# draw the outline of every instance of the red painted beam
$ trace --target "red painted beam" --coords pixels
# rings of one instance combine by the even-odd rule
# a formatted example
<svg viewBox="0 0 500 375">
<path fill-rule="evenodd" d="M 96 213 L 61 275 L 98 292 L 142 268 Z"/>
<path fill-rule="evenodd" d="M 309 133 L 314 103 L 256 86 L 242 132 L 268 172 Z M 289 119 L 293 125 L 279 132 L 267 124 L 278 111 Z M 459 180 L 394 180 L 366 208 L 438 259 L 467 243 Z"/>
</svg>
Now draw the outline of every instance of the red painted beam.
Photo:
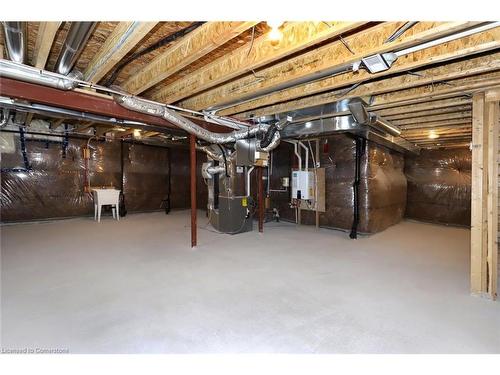
<svg viewBox="0 0 500 375">
<path fill-rule="evenodd" d="M 111 98 L 106 98 L 101 96 L 84 93 L 80 91 L 67 91 L 21 81 L 0 77 L 0 95 L 8 97 L 26 100 L 30 102 L 54 106 L 78 111 L 85 112 L 127 120 L 142 122 L 147 124 L 169 128 L 176 129 L 175 125 L 161 118 L 129 110 L 119 105 Z M 202 121 L 196 121 L 196 123 L 208 130 L 219 132 L 229 132 L 231 129 Z"/>
<path fill-rule="evenodd" d="M 196 190 L 196 137 L 191 134 L 190 137 L 190 183 L 191 205 L 191 247 L 196 247 L 197 243 L 197 213 Z"/>
</svg>

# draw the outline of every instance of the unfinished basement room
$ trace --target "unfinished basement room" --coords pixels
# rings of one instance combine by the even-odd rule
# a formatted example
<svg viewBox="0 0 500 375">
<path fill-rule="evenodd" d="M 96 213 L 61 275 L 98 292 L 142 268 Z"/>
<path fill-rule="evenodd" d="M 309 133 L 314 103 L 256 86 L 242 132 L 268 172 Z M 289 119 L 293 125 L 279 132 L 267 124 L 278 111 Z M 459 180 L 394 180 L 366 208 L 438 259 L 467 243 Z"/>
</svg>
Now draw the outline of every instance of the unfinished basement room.
<svg viewBox="0 0 500 375">
<path fill-rule="evenodd" d="M 362 20 L 346 21 L 270 20 L 252 21 L 242 12 L 240 20 L 160 21 L 102 21 L 96 12 L 93 20 L 26 21 L 2 19 L 0 31 L 1 261 L 1 345 L 3 354 L 271 353 L 312 354 L 500 354 L 500 307 L 498 291 L 499 179 L 500 21 L 450 21 Z M 353 19 L 333 12 L 318 13 L 318 18 Z"/>
</svg>

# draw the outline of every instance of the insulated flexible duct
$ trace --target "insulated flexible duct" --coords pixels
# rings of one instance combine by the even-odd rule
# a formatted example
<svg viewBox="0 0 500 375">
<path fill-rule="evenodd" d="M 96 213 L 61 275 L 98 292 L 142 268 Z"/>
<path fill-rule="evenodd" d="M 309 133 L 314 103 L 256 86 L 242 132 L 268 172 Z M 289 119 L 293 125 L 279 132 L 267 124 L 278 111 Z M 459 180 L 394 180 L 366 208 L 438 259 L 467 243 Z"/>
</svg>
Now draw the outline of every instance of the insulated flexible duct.
<svg viewBox="0 0 500 375">
<path fill-rule="evenodd" d="M 233 143 L 238 140 L 250 138 L 254 137 L 258 134 L 263 133 L 268 131 L 270 125 L 266 124 L 262 124 L 246 129 L 235 131 L 228 133 L 217 133 L 209 131 L 194 123 L 188 119 L 165 107 L 164 105 L 135 97 L 120 95 L 113 95 L 116 102 L 126 108 L 135 111 L 163 118 L 189 133 L 194 135 L 198 138 L 212 144 L 218 144 Z M 271 145 L 276 146 L 279 141 L 279 133 L 275 133 Z"/>
</svg>

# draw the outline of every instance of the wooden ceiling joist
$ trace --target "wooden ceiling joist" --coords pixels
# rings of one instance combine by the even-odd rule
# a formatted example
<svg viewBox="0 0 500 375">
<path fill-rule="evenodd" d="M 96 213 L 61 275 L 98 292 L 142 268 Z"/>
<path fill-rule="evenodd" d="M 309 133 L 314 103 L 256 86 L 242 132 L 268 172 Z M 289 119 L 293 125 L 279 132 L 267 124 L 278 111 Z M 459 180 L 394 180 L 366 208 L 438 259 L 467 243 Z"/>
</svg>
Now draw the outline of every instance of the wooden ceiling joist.
<svg viewBox="0 0 500 375">
<path fill-rule="evenodd" d="M 208 22 L 188 34 L 169 48 L 132 76 L 122 85 L 124 90 L 135 95 L 139 94 L 158 83 L 214 50 L 253 26 L 257 23 L 255 22 Z"/>
<path fill-rule="evenodd" d="M 257 79 L 251 74 L 239 79 L 179 103 L 182 107 L 194 109 L 202 109 L 228 102 L 228 98 L 232 101 L 240 100 L 252 95 L 257 95 L 292 82 L 316 76 L 322 72 L 331 71 L 337 68 L 341 68 L 358 61 L 362 58 L 370 55 L 402 49 L 422 42 L 427 41 L 454 31 L 462 29 L 472 24 L 467 22 L 449 23 L 422 22 L 417 24 L 395 42 L 385 43 L 386 39 L 403 23 L 393 22 L 387 22 L 376 26 L 364 31 L 345 38 L 345 42 L 349 45 L 354 54 L 347 48 L 342 41 L 337 41 L 264 69 L 257 71 L 256 75 L 262 79 Z"/>
<path fill-rule="evenodd" d="M 421 119 L 426 119 L 427 117 L 448 114 L 452 116 L 460 112 L 467 112 L 471 110 L 471 105 L 464 105 L 462 106 L 448 107 L 429 110 L 419 111 L 414 112 L 410 113 L 404 113 L 392 115 L 387 116 L 383 115 L 385 119 L 392 121 L 398 120 Z M 381 115 L 383 114 L 379 113 Z"/>
<path fill-rule="evenodd" d="M 419 51 L 398 59 L 390 69 L 373 75 L 365 71 L 354 73 L 341 74 L 292 88 L 275 92 L 269 95 L 223 110 L 220 114 L 229 115 L 244 112 L 248 112 L 253 108 L 259 108 L 275 103 L 286 102 L 299 97 L 310 95 L 304 101 L 311 103 L 321 104 L 333 101 L 330 94 L 338 95 L 336 91 L 319 94 L 314 93 L 342 87 L 347 87 L 355 85 L 388 75 L 412 71 L 430 64 L 442 63 L 465 56 L 486 51 L 500 47 L 500 27 L 477 35 L 447 43 L 445 47 L 438 46 Z M 449 64 L 417 72 L 415 76 L 409 75 L 399 78 L 401 88 L 410 87 L 417 82 L 437 82 L 495 70 L 500 68 L 500 53 L 490 55 Z M 383 92 L 386 81 L 380 80 L 370 86 L 378 86 L 378 92 Z M 391 78 L 387 85 L 397 80 Z M 386 92 L 391 91 L 393 86 L 387 88 Z"/>
<path fill-rule="evenodd" d="M 433 129 L 439 127 L 462 126 L 471 124 L 472 120 L 472 118 L 468 118 L 470 119 L 466 119 L 452 120 L 437 122 L 417 124 L 402 126 L 401 127 L 402 130 L 419 129 Z"/>
<path fill-rule="evenodd" d="M 144 37 L 158 22 L 119 22 L 111 34 L 106 40 L 92 60 L 89 63 L 84 73 L 84 79 L 91 82 L 96 83 L 102 79 L 125 55 L 141 41 Z"/>
<path fill-rule="evenodd" d="M 31 63 L 35 67 L 40 69 L 44 69 L 49 56 L 50 51 L 61 22 L 40 22 L 39 26 Z"/>
<path fill-rule="evenodd" d="M 345 95 L 346 89 L 341 89 L 301 99 L 286 102 L 237 114 L 237 117 L 244 118 L 286 112 L 322 104 L 330 103 L 342 99 L 354 97 L 362 97 L 394 92 L 428 85 L 431 89 L 435 87 L 437 89 L 443 85 L 438 82 L 449 81 L 457 85 L 461 84 L 454 82 L 465 77 L 491 71 L 500 70 L 500 53 L 467 60 L 427 69 L 420 71 L 419 75 L 405 74 L 379 81 L 369 82 L 359 86 L 349 91 Z M 221 114 L 227 114 L 232 111 L 221 111 Z M 444 84 L 445 87 L 453 87 L 446 84 Z M 245 105 L 243 104 L 240 109 Z"/>
<path fill-rule="evenodd" d="M 462 112 L 450 113 L 445 114 L 430 116 L 422 116 L 409 119 L 405 119 L 391 120 L 394 124 L 399 126 L 415 124 L 421 124 L 431 122 L 441 121 L 448 120 L 470 120 L 472 116 L 471 111 L 466 111 Z"/>
<path fill-rule="evenodd" d="M 282 33 L 283 37 L 277 45 L 271 41 L 268 34 L 264 34 L 249 45 L 245 45 L 228 55 L 220 58 L 189 75 L 161 89 L 152 96 L 153 100 L 165 103 L 172 103 L 184 98 L 222 83 L 294 53 L 326 40 L 343 34 L 361 26 L 367 22 L 289 22 L 283 28 Z"/>
<path fill-rule="evenodd" d="M 458 107 L 466 105 L 470 106 L 473 101 L 469 98 L 460 96 L 448 99 L 431 101 L 424 103 L 413 105 L 406 105 L 396 106 L 386 109 L 381 109 L 376 112 L 385 117 L 389 117 L 392 115 L 401 115 L 410 114 L 410 115 L 424 111 L 443 110 L 453 110 Z"/>
</svg>

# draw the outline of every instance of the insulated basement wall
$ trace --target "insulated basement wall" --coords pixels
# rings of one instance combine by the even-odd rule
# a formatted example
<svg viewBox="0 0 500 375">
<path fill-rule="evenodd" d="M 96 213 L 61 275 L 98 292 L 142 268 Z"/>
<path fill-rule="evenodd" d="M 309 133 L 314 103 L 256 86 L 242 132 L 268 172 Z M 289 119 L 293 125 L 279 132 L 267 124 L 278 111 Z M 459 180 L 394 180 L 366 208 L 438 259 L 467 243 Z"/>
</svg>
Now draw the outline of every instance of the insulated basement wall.
<svg viewBox="0 0 500 375">
<path fill-rule="evenodd" d="M 30 168 L 26 169 L 21 150 L 19 135 L 12 133 L 15 149 L 10 153 L 2 153 L 1 194 L 1 222 L 10 222 L 93 215 L 93 202 L 91 196 L 83 191 L 85 170 L 81 147 L 87 144 L 87 140 L 70 138 L 64 153 L 61 138 L 52 138 L 52 142 L 47 142 L 43 139 L 32 139 L 27 135 L 26 146 L 26 156 Z M 189 159 L 177 158 L 178 153 L 184 154 L 185 150 L 176 148 L 169 148 L 117 141 L 107 142 L 93 140 L 89 171 L 91 187 L 114 187 L 121 190 L 123 177 L 123 188 L 127 212 L 149 211 L 162 209 L 169 194 L 169 152 L 176 161 L 175 170 L 186 171 L 174 179 L 174 190 L 181 186 L 186 199 L 181 195 L 173 196 L 174 200 L 171 205 L 176 208 L 189 208 Z"/>
<path fill-rule="evenodd" d="M 405 210 L 406 200 L 406 179 L 403 172 L 404 168 L 404 155 L 368 141 L 361 162 L 361 179 L 359 189 L 360 220 L 358 228 L 359 233 L 374 233 L 379 232 L 401 221 Z M 326 212 L 320 213 L 319 220 L 320 226 L 328 228 L 350 230 L 353 222 L 353 185 L 355 177 L 355 157 L 356 149 L 354 137 L 344 134 L 338 134 L 320 140 L 320 153 L 321 167 L 325 168 L 326 180 Z M 278 189 L 280 177 L 291 176 L 291 167 L 296 168 L 296 159 L 293 153 L 293 146 L 282 143 L 274 153 L 273 174 L 271 181 L 271 189 Z M 295 210 L 289 208 L 290 192 L 271 192 L 272 206 L 275 205 L 284 219 L 295 221 Z M 301 210 L 301 223 L 311 225 L 315 224 L 315 213 L 311 211 Z"/>
<path fill-rule="evenodd" d="M 471 210 L 471 151 L 467 148 L 455 148 L 440 150 L 423 150 L 419 156 L 408 156 L 405 161 L 405 172 L 408 182 L 408 196 L 405 216 L 409 218 L 423 221 L 464 226 L 470 226 Z"/>
</svg>

